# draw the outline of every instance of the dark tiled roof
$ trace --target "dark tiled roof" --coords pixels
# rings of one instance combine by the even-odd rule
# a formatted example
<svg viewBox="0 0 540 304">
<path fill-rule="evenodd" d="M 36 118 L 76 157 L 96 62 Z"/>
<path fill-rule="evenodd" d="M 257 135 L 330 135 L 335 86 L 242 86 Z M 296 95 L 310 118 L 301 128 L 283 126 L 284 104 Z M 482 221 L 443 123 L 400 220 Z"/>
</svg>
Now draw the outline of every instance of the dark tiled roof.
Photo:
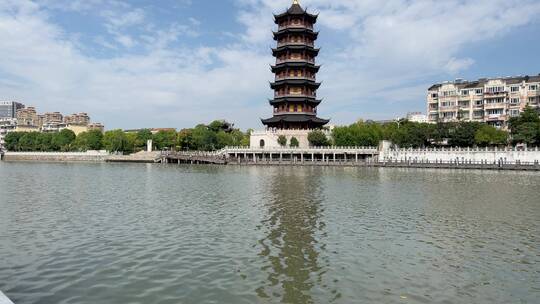
<svg viewBox="0 0 540 304">
<path fill-rule="evenodd" d="M 303 45 L 288 45 L 276 48 L 272 48 L 272 50 L 273 56 L 277 56 L 280 53 L 288 51 L 302 51 L 304 50 L 313 54 L 316 55 L 318 54 L 320 50 L 319 48 L 315 48 L 311 46 Z"/>
<path fill-rule="evenodd" d="M 279 38 L 288 34 L 302 34 L 315 40 L 318 38 L 319 32 L 316 32 L 310 29 L 294 28 L 288 28 L 290 29 L 285 29 L 277 32 L 273 32 L 274 38 L 274 40 L 278 40 Z"/>
<path fill-rule="evenodd" d="M 269 103 L 272 105 L 284 103 L 288 102 L 295 103 L 303 103 L 313 105 L 319 105 L 322 101 L 315 98 L 307 97 L 282 97 L 280 98 L 276 98 L 272 100 L 269 100 Z"/>
<path fill-rule="evenodd" d="M 271 88 L 273 89 L 286 85 L 294 85 L 307 86 L 312 88 L 317 89 L 320 87 L 321 83 L 318 83 L 312 80 L 300 79 L 283 79 L 285 80 L 281 80 L 271 83 L 270 84 Z"/>
<path fill-rule="evenodd" d="M 293 4 L 287 11 L 281 14 L 275 15 L 274 16 L 276 21 L 282 18 L 286 17 L 290 15 L 304 15 L 312 19 L 313 22 L 315 22 L 318 16 L 313 14 L 307 13 L 307 11 L 302 8 L 299 4 Z"/>
<path fill-rule="evenodd" d="M 313 71 L 318 72 L 320 68 L 321 67 L 312 63 L 304 62 L 284 62 L 286 63 L 281 63 L 271 67 L 272 72 L 277 72 L 285 68 L 305 68 Z"/>
<path fill-rule="evenodd" d="M 310 122 L 316 124 L 326 124 L 330 121 L 328 120 L 319 118 L 314 115 L 300 114 L 286 114 L 282 115 L 278 115 L 268 119 L 263 119 L 261 120 L 263 124 L 270 124 L 282 122 L 296 123 L 297 122 Z"/>
</svg>

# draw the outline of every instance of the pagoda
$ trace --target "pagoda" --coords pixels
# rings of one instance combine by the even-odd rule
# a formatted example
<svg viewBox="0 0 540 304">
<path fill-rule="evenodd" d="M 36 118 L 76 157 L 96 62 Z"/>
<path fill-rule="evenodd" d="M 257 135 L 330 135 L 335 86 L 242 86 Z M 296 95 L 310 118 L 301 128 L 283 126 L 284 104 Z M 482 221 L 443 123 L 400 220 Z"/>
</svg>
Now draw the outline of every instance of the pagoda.
<svg viewBox="0 0 540 304">
<path fill-rule="evenodd" d="M 309 130 L 324 127 L 330 120 L 317 118 L 317 107 L 321 102 L 316 96 L 316 92 L 321 84 L 316 81 L 316 75 L 320 68 L 315 61 L 319 51 L 314 45 L 319 33 L 313 30 L 318 16 L 309 13 L 301 7 L 297 0 L 294 0 L 292 5 L 286 12 L 274 16 L 275 22 L 278 26 L 278 31 L 273 33 L 274 39 L 277 43 L 277 47 L 272 49 L 273 56 L 276 57 L 276 64 L 270 67 L 275 76 L 275 81 L 269 84 L 274 91 L 274 98 L 268 101 L 273 108 L 273 117 L 266 119 L 262 119 L 262 123 L 268 128 L 272 129 L 293 130 Z"/>
</svg>

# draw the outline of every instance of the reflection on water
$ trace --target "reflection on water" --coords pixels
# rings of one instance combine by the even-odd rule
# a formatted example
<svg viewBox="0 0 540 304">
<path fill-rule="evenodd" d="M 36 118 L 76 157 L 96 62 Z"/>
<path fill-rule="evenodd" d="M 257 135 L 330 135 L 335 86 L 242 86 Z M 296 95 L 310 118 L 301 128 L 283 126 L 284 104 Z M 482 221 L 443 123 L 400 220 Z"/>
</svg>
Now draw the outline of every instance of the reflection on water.
<svg viewBox="0 0 540 304">
<path fill-rule="evenodd" d="M 233 304 L 306 303 L 390 303 L 483 304 L 502 303 L 537 304 L 540 297 L 540 202 L 538 198 L 540 177 L 538 173 L 397 169 L 344 168 L 172 166 L 164 165 L 0 163 L 0 289 L 18 304 L 84 304 L 107 303 L 154 304 L 229 303 Z"/>
<path fill-rule="evenodd" d="M 259 297 L 279 299 L 280 303 L 312 303 L 311 290 L 315 284 L 322 284 L 323 269 L 325 261 L 321 261 L 320 252 L 325 250 L 324 239 L 324 226 L 321 202 L 325 199 L 321 193 L 320 176 L 306 175 L 306 171 L 295 171 L 275 169 L 280 171 L 271 178 L 269 186 L 270 197 L 265 206 L 269 215 L 262 221 L 260 229 L 264 230 L 264 238 L 259 241 L 261 249 L 260 255 L 269 261 L 261 270 L 268 274 L 266 279 L 256 291 Z"/>
</svg>

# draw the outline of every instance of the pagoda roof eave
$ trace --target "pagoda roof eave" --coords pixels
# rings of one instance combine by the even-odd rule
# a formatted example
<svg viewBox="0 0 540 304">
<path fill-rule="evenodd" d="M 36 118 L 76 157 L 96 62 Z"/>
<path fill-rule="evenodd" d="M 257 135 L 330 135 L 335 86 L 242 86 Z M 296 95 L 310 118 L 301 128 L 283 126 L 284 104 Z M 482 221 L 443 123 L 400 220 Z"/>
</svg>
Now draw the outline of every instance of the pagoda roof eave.
<svg viewBox="0 0 540 304">
<path fill-rule="evenodd" d="M 287 46 L 283 46 L 276 48 L 272 48 L 272 52 L 273 56 L 275 56 L 280 53 L 287 51 L 296 50 L 294 51 L 304 50 L 312 53 L 316 55 L 318 55 L 320 50 L 320 48 L 316 48 L 312 46 L 304 45 L 285 45 Z"/>
<path fill-rule="evenodd" d="M 307 80 L 287 79 L 286 80 L 282 80 L 275 82 L 271 82 L 270 85 L 271 89 L 275 89 L 283 86 L 290 85 L 300 85 L 310 87 L 316 89 L 318 89 L 321 85 L 321 83 L 318 83 L 314 81 Z"/>
<path fill-rule="evenodd" d="M 274 105 L 286 103 L 288 102 L 293 103 L 303 103 L 311 105 L 318 106 L 322 101 L 322 99 L 318 99 L 305 97 L 287 97 L 283 98 L 280 98 L 270 99 L 269 102 L 270 105 Z"/>
<path fill-rule="evenodd" d="M 273 31 L 273 34 L 274 40 L 278 40 L 280 36 L 288 34 L 299 33 L 303 33 L 309 36 L 315 40 L 318 38 L 319 32 L 314 31 L 310 29 L 305 29 L 299 28 L 297 29 L 286 29 L 278 31 L 277 32 Z"/>
<path fill-rule="evenodd" d="M 303 9 L 298 3 L 293 3 L 292 6 L 283 13 L 279 14 L 274 14 L 273 13 L 275 22 L 278 23 L 280 19 L 282 19 L 291 16 L 306 16 L 311 19 L 312 19 L 312 21 L 316 22 L 318 15 L 307 13 L 307 9 Z"/>
<path fill-rule="evenodd" d="M 264 125 L 281 123 L 285 122 L 292 123 L 311 123 L 315 125 L 319 125 L 322 126 L 327 124 L 331 120 L 325 119 L 320 118 L 315 115 L 299 114 L 294 114 L 288 113 L 290 114 L 285 114 L 272 117 L 268 119 L 260 119 Z"/>
<path fill-rule="evenodd" d="M 274 72 L 287 68 L 304 68 L 312 70 L 316 72 L 320 70 L 321 66 L 306 62 L 284 62 L 286 63 L 282 63 L 275 65 L 271 65 L 271 71 Z"/>
</svg>

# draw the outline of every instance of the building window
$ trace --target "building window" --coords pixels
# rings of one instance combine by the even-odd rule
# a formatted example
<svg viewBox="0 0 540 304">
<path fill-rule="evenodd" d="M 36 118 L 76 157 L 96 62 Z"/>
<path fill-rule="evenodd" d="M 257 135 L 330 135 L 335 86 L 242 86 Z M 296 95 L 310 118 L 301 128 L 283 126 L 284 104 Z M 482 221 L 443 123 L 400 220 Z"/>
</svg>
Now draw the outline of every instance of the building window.
<svg viewBox="0 0 540 304">
<path fill-rule="evenodd" d="M 476 100 L 475 103 L 476 106 L 482 106 L 484 102 L 483 100 Z"/>
<path fill-rule="evenodd" d="M 489 109 L 485 111 L 488 113 L 486 114 L 491 115 L 502 115 L 504 111 L 503 109 Z"/>
<path fill-rule="evenodd" d="M 444 101 L 446 102 L 441 102 L 441 107 L 451 107 L 455 106 L 455 102 L 449 101 Z"/>
<path fill-rule="evenodd" d="M 483 93 L 483 89 L 476 89 L 475 92 L 476 95 L 482 95 Z"/>
<path fill-rule="evenodd" d="M 484 112 L 482 111 L 474 111 L 473 113 L 474 117 L 479 118 L 483 117 L 484 116 Z"/>
<path fill-rule="evenodd" d="M 511 88 L 511 92 L 519 92 L 519 86 L 512 86 Z"/>
<path fill-rule="evenodd" d="M 538 85 L 529 85 L 529 90 L 534 91 L 538 90 Z"/>
<path fill-rule="evenodd" d="M 510 101 L 511 104 L 518 104 L 520 103 L 520 99 L 518 98 L 511 98 Z"/>
<path fill-rule="evenodd" d="M 486 89 L 487 93 L 497 93 L 504 92 L 504 87 L 489 87 Z"/>
<path fill-rule="evenodd" d="M 455 113 L 456 112 L 442 112 L 442 117 L 445 118 L 454 118 L 456 116 Z"/>
<path fill-rule="evenodd" d="M 504 98 L 495 98 L 491 99 L 486 99 L 486 104 L 502 103 L 504 103 Z"/>
<path fill-rule="evenodd" d="M 469 91 L 467 90 L 462 90 L 461 92 L 463 96 L 469 95 Z"/>
<path fill-rule="evenodd" d="M 520 113 L 519 109 L 510 109 L 509 111 L 508 109 L 508 114 L 512 117 L 516 117 L 520 115 Z"/>
<path fill-rule="evenodd" d="M 265 147 L 265 141 L 261 139 L 260 142 L 260 147 L 263 148 Z"/>
</svg>

